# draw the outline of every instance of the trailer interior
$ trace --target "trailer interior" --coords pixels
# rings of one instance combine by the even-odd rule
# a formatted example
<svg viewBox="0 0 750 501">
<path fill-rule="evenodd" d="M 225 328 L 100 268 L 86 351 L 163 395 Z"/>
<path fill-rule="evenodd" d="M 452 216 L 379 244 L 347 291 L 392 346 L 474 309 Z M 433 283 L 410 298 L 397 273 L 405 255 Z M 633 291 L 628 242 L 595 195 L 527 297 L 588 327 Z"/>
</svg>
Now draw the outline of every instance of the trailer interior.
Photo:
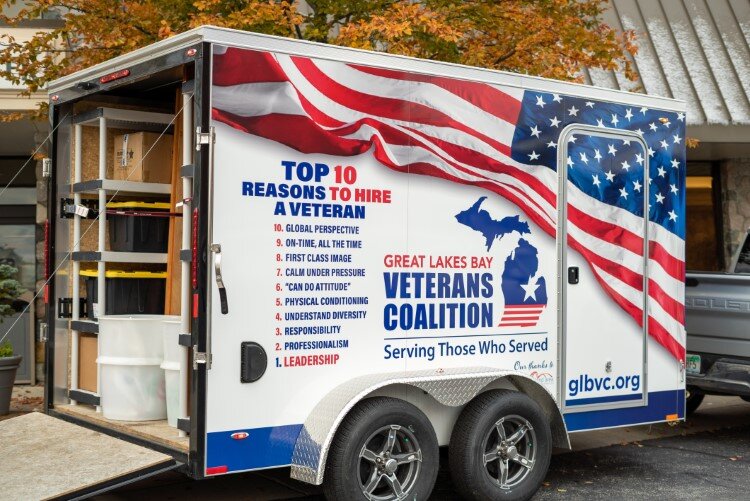
<svg viewBox="0 0 750 501">
<path fill-rule="evenodd" d="M 52 279 L 48 287 L 47 406 L 51 415 L 166 452 L 186 463 L 191 447 L 191 389 L 193 340 L 191 336 L 191 265 L 196 241 L 191 238 L 193 177 L 195 121 L 194 81 L 201 45 L 163 56 L 78 84 L 51 97 L 51 119 L 56 135 L 52 152 L 46 272 Z M 164 359 L 161 325 L 166 319 L 172 322 L 171 360 Z M 122 317 L 108 342 L 101 334 L 106 316 Z M 165 374 L 171 374 L 171 385 L 164 382 Z M 169 406 L 170 420 L 164 413 Z"/>
</svg>

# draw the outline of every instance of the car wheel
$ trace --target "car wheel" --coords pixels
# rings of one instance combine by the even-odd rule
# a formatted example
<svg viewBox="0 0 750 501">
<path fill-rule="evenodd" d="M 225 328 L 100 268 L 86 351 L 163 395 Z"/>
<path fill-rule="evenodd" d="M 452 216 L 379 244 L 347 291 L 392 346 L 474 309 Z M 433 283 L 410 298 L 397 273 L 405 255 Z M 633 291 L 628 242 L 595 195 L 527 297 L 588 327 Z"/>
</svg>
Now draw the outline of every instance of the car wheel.
<svg viewBox="0 0 750 501">
<path fill-rule="evenodd" d="M 439 450 L 434 430 L 429 420 L 418 408 L 402 400 L 384 397 L 365 399 L 349 413 L 337 432 L 328 456 L 324 478 L 324 493 L 327 500 L 366 500 L 375 501 L 408 500 L 427 500 L 434 486 L 439 466 Z"/>
<path fill-rule="evenodd" d="M 701 404 L 705 396 L 705 394 L 697 388 L 690 386 L 686 386 L 686 414 L 689 415 L 696 411 Z"/>
<path fill-rule="evenodd" d="M 541 407 L 524 393 L 504 390 L 493 390 L 481 394 L 468 404 L 461 414 L 455 426 L 450 440 L 449 457 L 451 476 L 458 491 L 464 498 L 471 500 L 528 500 L 539 488 L 548 470 L 551 453 L 551 434 L 549 424 Z"/>
</svg>

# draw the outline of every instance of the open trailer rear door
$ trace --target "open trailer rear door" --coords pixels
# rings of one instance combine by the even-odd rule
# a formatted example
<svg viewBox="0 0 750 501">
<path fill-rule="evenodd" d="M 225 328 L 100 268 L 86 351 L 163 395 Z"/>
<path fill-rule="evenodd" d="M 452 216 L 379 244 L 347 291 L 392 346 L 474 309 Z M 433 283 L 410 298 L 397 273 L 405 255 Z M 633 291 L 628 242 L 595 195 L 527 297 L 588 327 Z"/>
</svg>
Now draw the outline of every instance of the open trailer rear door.
<svg viewBox="0 0 750 501">
<path fill-rule="evenodd" d="M 176 468 L 181 466 L 173 457 L 41 413 L 33 413 L 0 421 L 0 441 L 2 453 L 0 464 L 0 477 L 2 484 L 1 499 L 82 499 L 152 475 Z"/>
</svg>

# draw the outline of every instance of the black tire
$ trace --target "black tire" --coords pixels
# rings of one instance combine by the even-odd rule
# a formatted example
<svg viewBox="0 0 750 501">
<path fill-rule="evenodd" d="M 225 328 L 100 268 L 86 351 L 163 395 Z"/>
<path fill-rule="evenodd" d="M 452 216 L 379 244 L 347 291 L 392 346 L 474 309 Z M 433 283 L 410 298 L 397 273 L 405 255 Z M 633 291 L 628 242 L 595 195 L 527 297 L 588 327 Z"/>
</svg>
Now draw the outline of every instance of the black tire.
<svg viewBox="0 0 750 501">
<path fill-rule="evenodd" d="M 492 390 L 481 394 L 468 404 L 460 415 L 452 433 L 449 450 L 450 473 L 456 489 L 466 500 L 525 500 L 531 498 L 541 485 L 549 467 L 551 452 L 551 435 L 549 423 L 541 407 L 524 393 L 505 390 Z M 511 444 L 514 437 L 513 426 L 517 421 L 519 431 L 522 425 L 531 427 L 530 431 L 524 432 L 516 442 Z M 504 468 L 506 487 L 501 489 L 500 482 Z M 500 427 L 506 438 L 504 442 L 500 437 Z"/>
<path fill-rule="evenodd" d="M 324 477 L 324 495 L 329 501 L 378 500 L 402 499 L 425 501 L 429 498 L 437 477 L 439 462 L 439 450 L 436 435 L 428 418 L 415 406 L 399 399 L 383 397 L 376 397 L 362 401 L 348 414 L 337 432 L 328 456 Z M 396 495 L 396 481 L 404 493 L 399 499 Z M 369 497 L 365 495 L 363 488 L 373 487 L 374 486 Z"/>
<path fill-rule="evenodd" d="M 702 391 L 695 387 L 689 386 L 686 389 L 686 414 L 689 415 L 695 412 L 704 400 L 705 395 Z"/>
</svg>

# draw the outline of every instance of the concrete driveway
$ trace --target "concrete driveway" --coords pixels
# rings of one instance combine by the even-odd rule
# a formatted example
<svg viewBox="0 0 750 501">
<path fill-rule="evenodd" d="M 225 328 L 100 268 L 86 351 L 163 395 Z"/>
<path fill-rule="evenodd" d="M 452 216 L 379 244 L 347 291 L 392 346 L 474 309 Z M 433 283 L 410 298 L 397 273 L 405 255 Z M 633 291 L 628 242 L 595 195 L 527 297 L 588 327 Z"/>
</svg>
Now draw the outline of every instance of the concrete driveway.
<svg viewBox="0 0 750 501">
<path fill-rule="evenodd" d="M 572 435 L 573 451 L 554 454 L 549 473 L 535 500 L 560 499 L 746 499 L 750 489 L 750 404 L 734 397 L 707 397 L 702 406 L 688 422 L 672 426 L 664 424 L 581 433 Z M 198 482 L 190 480 L 177 474 L 167 474 L 119 489 L 95 498 L 101 500 L 196 500 L 200 499 L 269 501 L 286 499 L 321 500 L 320 489 L 290 480 L 287 470 L 271 471 L 234 475 Z M 447 469 L 442 465 L 432 501 L 457 500 Z"/>
</svg>

